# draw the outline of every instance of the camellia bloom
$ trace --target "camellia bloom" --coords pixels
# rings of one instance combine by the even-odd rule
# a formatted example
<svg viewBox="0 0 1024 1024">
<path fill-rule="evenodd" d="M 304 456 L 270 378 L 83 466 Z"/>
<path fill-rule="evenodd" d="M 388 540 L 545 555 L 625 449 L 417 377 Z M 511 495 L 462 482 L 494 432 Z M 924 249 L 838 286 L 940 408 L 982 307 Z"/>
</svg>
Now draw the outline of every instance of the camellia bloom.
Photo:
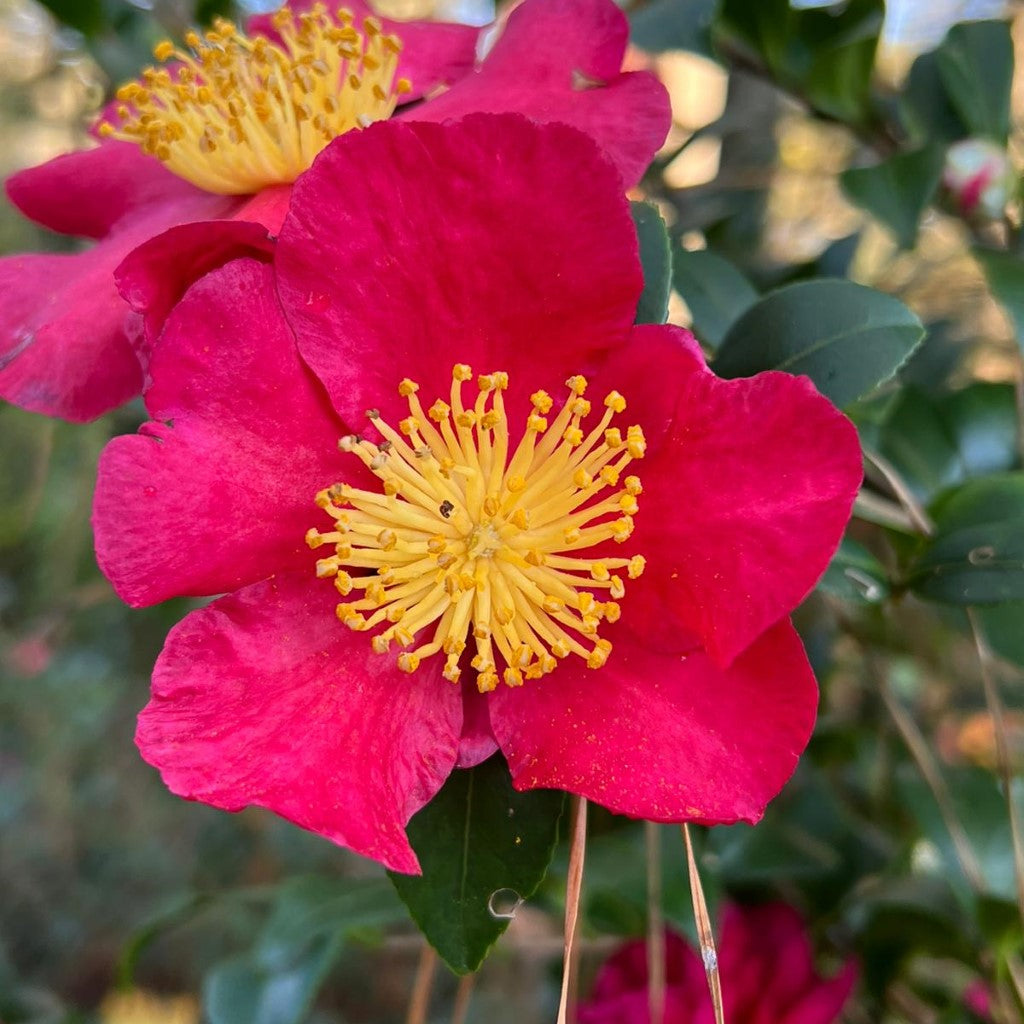
<svg viewBox="0 0 1024 1024">
<path fill-rule="evenodd" d="M 850 960 L 835 978 L 827 979 L 816 973 L 812 948 L 799 914 L 786 904 L 772 904 L 755 907 L 730 906 L 725 910 L 718 948 L 718 963 L 722 979 L 724 1016 L 732 1024 L 834 1024 L 851 993 L 857 977 L 856 963 Z M 626 944 L 600 968 L 590 1000 L 578 1008 L 579 1024 L 649 1024 L 647 944 L 638 939 Z M 715 1018 L 701 959 L 678 934 L 666 932 L 664 1024 L 713 1024 Z"/>
<path fill-rule="evenodd" d="M 477 111 L 515 111 L 541 122 L 571 123 L 596 139 L 628 187 L 636 182 L 667 133 L 670 117 L 667 93 L 648 72 L 620 73 L 628 32 L 625 18 L 611 0 L 528 0 L 513 12 L 485 59 L 477 61 L 478 28 L 427 22 L 390 22 L 372 17 L 363 0 L 336 11 L 307 2 L 252 20 L 250 37 L 223 20 L 205 37 L 192 32 L 181 47 L 161 41 L 154 53 L 165 64 L 123 87 L 97 127 L 99 146 L 14 175 L 7 183 L 8 196 L 23 213 L 54 231 L 98 240 L 87 252 L 70 255 L 29 254 L 0 259 L 0 396 L 24 408 L 77 421 L 87 421 L 140 393 L 150 348 L 168 310 L 191 281 L 213 267 L 242 253 L 266 260 L 288 204 L 292 184 L 329 141 L 387 117 L 438 122 Z M 164 271 L 143 290 L 138 278 L 157 264 Z M 125 257 L 137 248 L 133 264 L 121 270 L 121 295 L 114 276 Z"/>
<path fill-rule="evenodd" d="M 942 181 L 963 214 L 992 220 L 1000 218 L 1015 185 L 1016 176 L 1005 147 L 987 139 L 969 138 L 952 145 L 947 152 Z"/>
<path fill-rule="evenodd" d="M 568 789 L 629 815 L 668 821 L 754 821 L 791 773 L 813 725 L 817 690 L 798 637 L 785 617 L 821 575 L 842 533 L 862 471 L 854 428 L 806 380 L 779 373 L 726 382 L 710 373 L 691 335 L 677 327 L 632 326 L 642 283 L 635 233 L 618 173 L 587 136 L 565 125 L 538 126 L 517 115 L 478 115 L 447 125 L 384 123 L 328 147 L 297 184 L 272 267 L 250 259 L 235 260 L 195 283 L 172 313 L 154 357 L 146 402 L 153 422 L 111 443 L 101 460 L 94 520 L 99 563 L 125 601 L 140 606 L 176 595 L 228 594 L 189 616 L 172 632 L 155 669 L 153 699 L 140 718 L 139 747 L 175 793 L 231 810 L 258 804 L 403 872 L 419 869 L 403 828 L 457 766 L 471 766 L 501 748 L 517 786 Z"/>
</svg>

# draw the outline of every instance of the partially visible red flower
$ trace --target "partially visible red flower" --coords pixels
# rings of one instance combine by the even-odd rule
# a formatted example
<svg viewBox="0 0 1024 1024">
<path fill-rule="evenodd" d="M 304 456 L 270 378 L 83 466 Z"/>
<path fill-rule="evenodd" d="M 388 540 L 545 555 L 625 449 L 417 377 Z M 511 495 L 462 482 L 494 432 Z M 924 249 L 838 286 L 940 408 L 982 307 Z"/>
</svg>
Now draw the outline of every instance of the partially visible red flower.
<svg viewBox="0 0 1024 1024">
<path fill-rule="evenodd" d="M 354 24 L 341 28 L 321 4 L 295 2 L 296 20 L 254 17 L 249 28 L 280 43 L 284 32 L 298 57 L 276 56 L 258 39 L 236 45 L 237 29 L 224 22 L 212 43 L 194 35 L 186 51 L 162 42 L 155 52 L 173 71 L 156 70 L 123 88 L 104 120 L 119 129 L 93 149 L 64 156 L 9 178 L 7 193 L 24 215 L 57 232 L 97 240 L 86 252 L 68 255 L 28 254 L 0 259 L 0 396 L 24 408 L 78 422 L 89 420 L 139 394 L 150 348 L 167 312 L 192 280 L 235 255 L 269 258 L 268 234 L 278 233 L 295 178 L 305 170 L 327 138 L 385 117 L 436 122 L 478 111 L 516 111 L 540 122 L 557 121 L 575 125 L 595 138 L 622 175 L 624 188 L 636 182 L 667 133 L 670 116 L 666 92 L 650 73 L 620 74 L 628 33 L 625 18 L 611 0 L 528 0 L 513 13 L 484 60 L 475 59 L 479 28 L 428 22 L 359 21 L 371 12 L 365 0 L 355 0 Z M 210 70 L 225 53 L 229 66 L 212 100 L 197 97 L 214 79 Z M 184 89 L 189 118 L 167 118 L 157 99 L 178 102 Z M 364 49 L 373 53 L 347 67 L 338 53 Z M 396 68 L 388 55 L 392 33 L 403 44 Z M 266 87 L 240 87 L 256 70 Z M 142 245 L 131 264 L 114 276 L 126 256 Z M 167 120 L 143 124 L 138 111 Z M 280 91 L 284 80 L 294 82 L 291 94 Z M 356 70 L 364 81 L 346 84 Z"/>
<path fill-rule="evenodd" d="M 989 1023 L 992 1019 L 992 992 L 988 984 L 981 979 L 976 979 L 968 985 L 963 994 L 963 1004 L 976 1018 Z"/>
<path fill-rule="evenodd" d="M 174 792 L 230 810 L 258 804 L 403 872 L 419 869 L 403 828 L 456 767 L 474 764 L 501 748 L 518 788 L 564 788 L 625 814 L 665 821 L 755 821 L 791 773 L 812 729 L 818 692 L 788 614 L 820 577 L 843 532 L 862 473 L 855 429 L 806 379 L 775 372 L 727 382 L 710 373 L 691 334 L 671 326 L 632 326 L 643 282 L 635 232 L 618 173 L 587 136 L 565 125 L 536 125 L 517 115 L 477 115 L 443 125 L 389 122 L 332 144 L 298 183 L 272 266 L 237 259 L 196 282 L 172 313 L 154 357 L 146 403 L 153 421 L 110 444 L 101 459 L 93 520 L 99 563 L 125 601 L 142 606 L 176 595 L 228 594 L 186 618 L 171 634 L 154 672 L 153 699 L 141 716 L 137 742 Z"/>
<path fill-rule="evenodd" d="M 1000 218 L 1015 186 L 1016 176 L 1005 147 L 987 139 L 969 138 L 952 145 L 947 152 L 942 181 L 949 191 L 961 213 L 967 216 L 975 216 L 990 220 Z"/>
<path fill-rule="evenodd" d="M 858 973 L 855 961 L 848 961 L 837 976 L 824 979 L 815 969 L 813 949 L 799 914 L 790 906 L 779 903 L 753 907 L 729 906 L 725 911 L 717 947 L 719 971 L 722 979 L 724 1016 L 728 1024 L 834 1024 L 851 993 Z M 578 1007 L 579 1024 L 649 1024 L 647 944 L 641 939 L 626 943 L 600 968 L 590 1000 Z M 664 1024 L 713 1024 L 714 1016 L 702 960 L 681 936 L 669 931 L 666 935 Z"/>
</svg>

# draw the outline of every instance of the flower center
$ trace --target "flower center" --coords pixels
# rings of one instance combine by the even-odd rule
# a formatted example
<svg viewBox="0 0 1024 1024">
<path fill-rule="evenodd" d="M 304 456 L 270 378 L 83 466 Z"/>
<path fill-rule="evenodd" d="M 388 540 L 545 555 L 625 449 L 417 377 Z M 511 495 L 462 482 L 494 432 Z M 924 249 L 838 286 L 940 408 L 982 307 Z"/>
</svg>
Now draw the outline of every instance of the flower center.
<svg viewBox="0 0 1024 1024">
<path fill-rule="evenodd" d="M 219 18 L 203 37 L 192 31 L 184 37 L 188 52 L 165 40 L 154 48 L 154 56 L 161 62 L 175 61 L 174 69 L 147 68 L 140 82 L 131 82 L 118 89 L 117 125 L 105 121 L 99 125 L 99 135 L 137 143 L 143 151 L 162 160 L 171 171 L 209 192 L 231 195 L 252 194 L 268 186 L 292 183 L 332 139 L 348 131 L 390 117 L 400 96 L 411 88 L 408 79 L 393 81 L 402 44 L 395 36 L 384 34 L 376 18 L 364 18 L 361 33 L 353 24 L 353 13 L 341 7 L 333 19 L 323 3 L 316 3 L 309 12 L 295 15 L 286 6 L 272 16 L 283 45 L 261 37 L 247 38 L 230 22 Z"/>
<path fill-rule="evenodd" d="M 569 397 L 551 424 L 546 417 L 554 403 L 545 391 L 534 392 L 523 438 L 512 453 L 503 396 L 509 376 L 501 371 L 477 377 L 478 397 L 469 407 L 463 404 L 462 387 L 473 376 L 469 365 L 455 365 L 449 404 L 439 399 L 425 412 L 417 396 L 418 384 L 405 378 L 398 387 L 411 412 L 395 430 L 374 409 L 366 413 L 384 439 L 376 444 L 353 434 L 340 439 L 339 448 L 358 457 L 382 483 L 382 494 L 338 483 L 318 494 L 315 502 L 334 520 L 331 531 L 310 530 L 305 538 L 312 549 L 333 543 L 334 555 L 317 560 L 317 577 L 333 577 L 336 590 L 348 600 L 337 605 L 337 618 L 357 632 L 384 627 L 371 639 L 374 651 L 385 654 L 394 640 L 404 650 L 396 660 L 401 671 L 414 672 L 426 656 L 445 654 L 444 677 L 456 683 L 460 677 L 459 660 L 471 635 L 476 651 L 471 661 L 481 693 L 497 688 L 500 658 L 504 683 L 512 687 L 552 671 L 560 658 L 577 655 L 592 669 L 605 665 L 612 645 L 597 635 L 600 623 L 617 621 L 625 588 L 619 570 L 634 580 L 644 571 L 644 557 L 586 557 L 586 551 L 608 541 L 623 542 L 631 536 L 641 485 L 638 477 L 621 475 L 630 462 L 643 457 L 646 445 L 640 426 L 629 426 L 625 435 L 610 422 L 627 404 L 617 391 L 605 396 L 603 417 L 586 433 L 582 424 L 591 412 L 583 376 L 568 379 Z M 416 635 L 432 625 L 432 635 L 418 642 Z"/>
</svg>

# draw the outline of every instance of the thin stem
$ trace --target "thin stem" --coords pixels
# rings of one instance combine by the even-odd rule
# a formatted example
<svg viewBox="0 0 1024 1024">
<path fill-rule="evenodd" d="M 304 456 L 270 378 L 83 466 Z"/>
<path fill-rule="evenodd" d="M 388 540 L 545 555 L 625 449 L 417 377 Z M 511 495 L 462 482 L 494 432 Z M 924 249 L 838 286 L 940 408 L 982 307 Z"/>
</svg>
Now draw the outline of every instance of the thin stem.
<svg viewBox="0 0 1024 1024">
<path fill-rule="evenodd" d="M 967 608 L 967 614 L 979 661 L 987 709 L 992 721 L 995 738 L 997 766 L 1004 786 L 1013 849 L 1018 911 L 1024 929 L 1024 843 L 1021 836 L 1021 824 L 1013 791 L 1014 776 L 1007 737 L 1003 704 L 992 671 L 992 653 L 989 647 L 975 609 Z"/>
<path fill-rule="evenodd" d="M 464 1024 L 466 1019 L 477 977 L 477 973 L 465 974 L 460 980 L 455 995 L 452 1019 L 452 1024 Z"/>
<path fill-rule="evenodd" d="M 718 959 L 711 922 L 699 873 L 695 859 L 688 825 L 684 823 L 681 827 L 687 856 L 688 872 L 695 920 L 700 946 L 700 953 L 704 965 L 715 1016 L 715 1024 L 725 1024 L 720 974 L 718 966 Z"/>
<path fill-rule="evenodd" d="M 426 1024 L 430 999 L 438 961 L 437 953 L 428 943 L 424 943 L 420 955 L 406 1016 L 406 1024 Z"/>
<path fill-rule="evenodd" d="M 887 709 L 935 799 L 952 840 L 962 869 L 972 890 L 979 893 L 984 887 L 983 876 L 975 853 L 968 837 L 954 810 L 949 792 L 924 738 L 916 724 L 894 697 L 883 673 L 879 686 L 881 697 Z"/>
<path fill-rule="evenodd" d="M 662 901 L 662 873 L 660 833 L 656 823 L 648 821 L 644 822 L 645 836 L 647 879 L 647 951 L 648 973 L 648 1003 L 651 1024 L 664 1024 L 665 988 L 665 943 L 664 924 L 661 905 Z"/>
<path fill-rule="evenodd" d="M 917 530 L 926 536 L 931 536 L 934 532 L 934 526 L 929 517 L 895 467 L 879 453 L 865 448 L 864 455 L 867 462 L 876 469 L 885 481 Z"/>
<path fill-rule="evenodd" d="M 586 845 L 587 801 L 583 796 L 575 799 L 566 893 L 563 974 L 557 1024 L 567 1024 L 576 1015 L 569 1012 L 570 991 L 575 989 L 575 972 L 577 964 L 575 956 L 576 938 Z"/>
</svg>

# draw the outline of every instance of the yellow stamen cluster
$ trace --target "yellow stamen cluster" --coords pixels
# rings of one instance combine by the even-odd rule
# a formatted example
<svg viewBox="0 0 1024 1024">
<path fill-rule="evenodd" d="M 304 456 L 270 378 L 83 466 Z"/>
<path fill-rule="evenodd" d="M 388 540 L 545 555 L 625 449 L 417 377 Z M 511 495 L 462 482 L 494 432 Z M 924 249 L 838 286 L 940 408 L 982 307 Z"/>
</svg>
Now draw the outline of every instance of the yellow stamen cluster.
<svg viewBox="0 0 1024 1024">
<path fill-rule="evenodd" d="M 139 82 L 131 82 L 118 89 L 117 125 L 104 121 L 99 127 L 100 136 L 130 141 L 165 163 L 171 171 L 209 192 L 231 195 L 252 194 L 267 186 L 292 183 L 333 138 L 391 116 L 399 96 L 412 88 L 407 79 L 394 80 L 402 44 L 373 17 L 364 18 L 361 32 L 353 25 L 353 13 L 342 7 L 333 18 L 321 2 L 297 16 L 285 7 L 272 16 L 283 45 L 259 36 L 249 39 L 227 20 L 218 19 L 204 36 L 192 31 L 185 36 L 186 51 L 165 40 L 154 47 L 154 57 L 172 68 L 146 68 Z"/>
<path fill-rule="evenodd" d="M 632 579 L 644 572 L 644 557 L 585 557 L 583 552 L 609 541 L 625 542 L 632 533 L 641 481 L 623 470 L 644 455 L 646 444 L 639 425 L 623 431 L 610 424 L 626 403 L 617 391 L 605 396 L 603 416 L 589 431 L 583 426 L 591 411 L 583 376 L 568 379 L 568 398 L 553 420 L 547 419 L 554 402 L 545 391 L 534 392 L 523 436 L 512 454 L 503 396 L 509 376 L 501 371 L 476 377 L 477 398 L 468 406 L 463 403 L 463 384 L 473 378 L 470 366 L 455 365 L 449 403 L 438 399 L 425 411 L 417 396 L 418 384 L 405 378 L 398 387 L 411 412 L 395 429 L 373 409 L 366 413 L 383 439 L 375 443 L 354 435 L 341 438 L 340 449 L 356 456 L 382 483 L 382 494 L 338 483 L 320 492 L 315 501 L 334 521 L 328 532 L 311 529 L 305 537 L 311 548 L 333 545 L 334 553 L 317 561 L 317 576 L 331 579 L 345 601 L 337 605 L 337 618 L 356 631 L 380 630 L 371 640 L 374 651 L 384 654 L 394 640 L 403 650 L 396 661 L 401 671 L 414 672 L 425 657 L 444 652 L 444 677 L 456 683 L 461 676 L 460 659 L 471 635 L 475 650 L 471 662 L 480 692 L 495 690 L 500 678 L 511 687 L 553 671 L 559 659 L 575 653 L 593 669 L 605 665 L 612 645 L 597 635 L 601 621 L 616 622 L 625 588 L 621 573 Z M 432 625 L 428 640 L 416 636 Z"/>
</svg>

